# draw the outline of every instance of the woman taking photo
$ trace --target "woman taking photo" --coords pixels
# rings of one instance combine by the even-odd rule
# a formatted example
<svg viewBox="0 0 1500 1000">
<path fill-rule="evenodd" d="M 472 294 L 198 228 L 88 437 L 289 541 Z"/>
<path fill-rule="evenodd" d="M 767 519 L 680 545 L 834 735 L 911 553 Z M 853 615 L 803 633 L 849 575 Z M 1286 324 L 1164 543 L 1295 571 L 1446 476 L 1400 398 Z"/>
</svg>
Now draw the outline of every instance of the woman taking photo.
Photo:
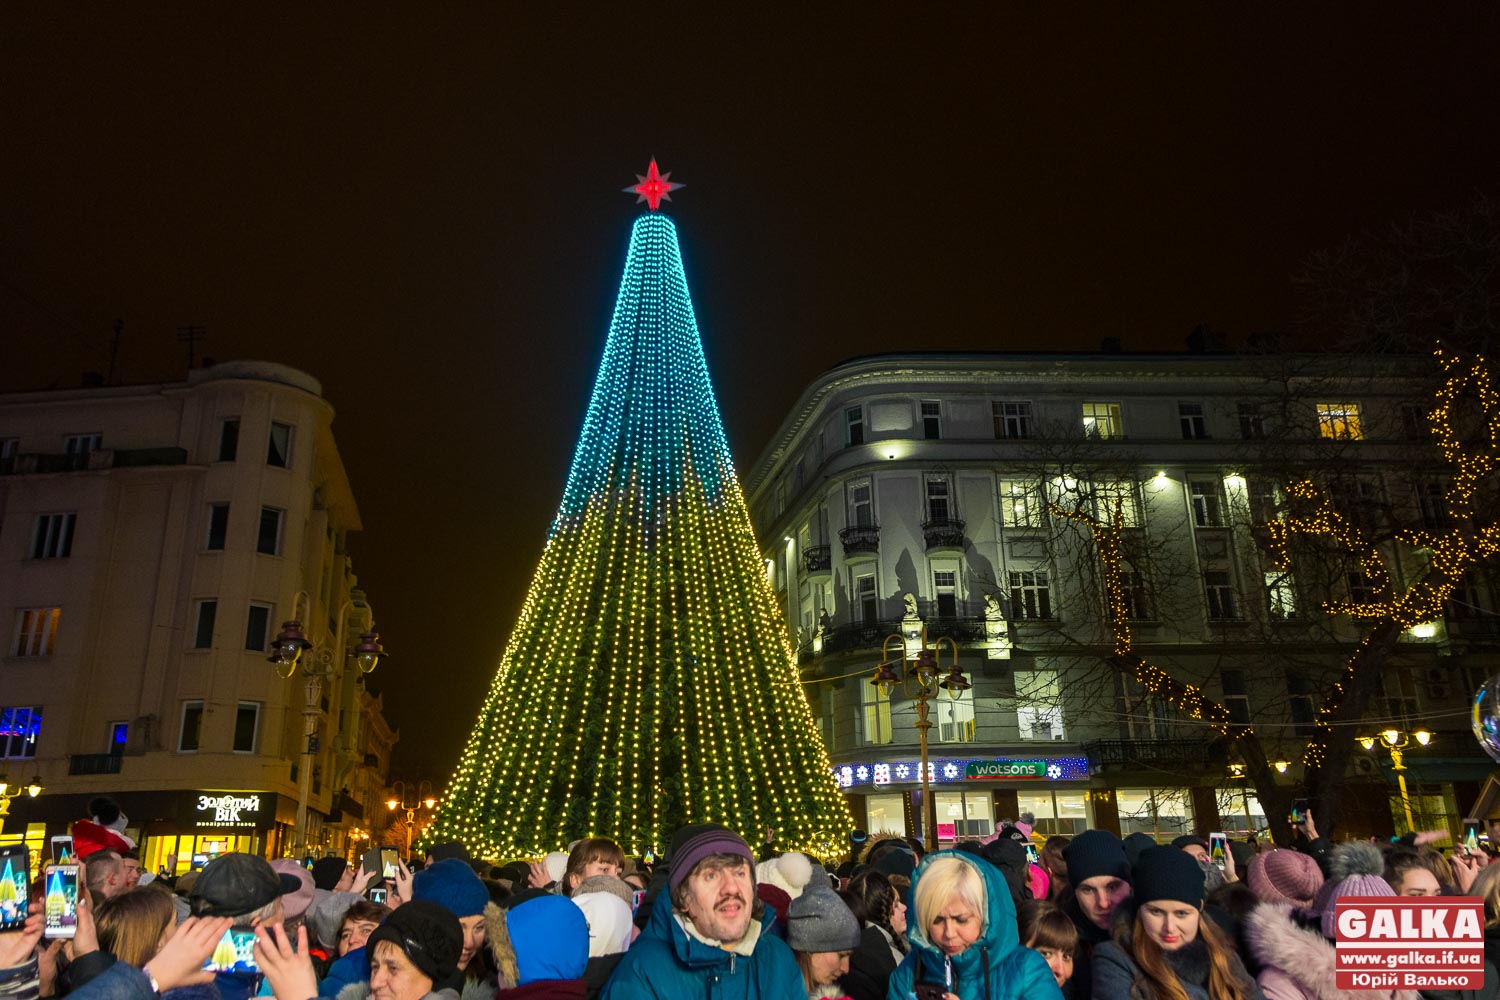
<svg viewBox="0 0 1500 1000">
<path fill-rule="evenodd" d="M 1020 945 L 1013 899 L 1001 873 L 981 858 L 954 850 L 930 854 L 913 874 L 908 933 L 910 949 L 891 977 L 888 996 L 942 997 L 947 1000 L 1061 1000 L 1062 994 L 1043 956 Z"/>
<path fill-rule="evenodd" d="M 850 957 L 849 970 L 840 982 L 851 1000 L 886 1000 L 890 976 L 905 955 L 907 947 L 907 909 L 888 878 L 881 872 L 869 870 L 853 878 L 845 887 L 844 897 L 861 928 L 860 942 Z"/>
<path fill-rule="evenodd" d="M 1203 873 L 1196 859 L 1179 848 L 1160 846 L 1144 849 L 1132 869 L 1134 899 L 1115 920 L 1111 939 L 1094 950 L 1092 962 L 1092 987 L 1095 1000 L 1265 1000 L 1226 937 L 1202 913 L 1205 890 Z"/>
</svg>

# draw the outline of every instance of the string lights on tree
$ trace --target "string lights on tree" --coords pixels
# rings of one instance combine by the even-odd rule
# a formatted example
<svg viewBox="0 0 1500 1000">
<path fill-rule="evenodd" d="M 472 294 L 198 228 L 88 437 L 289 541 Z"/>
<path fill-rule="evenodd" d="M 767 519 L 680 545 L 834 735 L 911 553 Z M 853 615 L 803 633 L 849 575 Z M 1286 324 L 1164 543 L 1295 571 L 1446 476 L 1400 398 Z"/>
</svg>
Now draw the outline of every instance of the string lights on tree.
<svg viewBox="0 0 1500 1000">
<path fill-rule="evenodd" d="M 435 840 L 462 839 L 478 857 L 535 857 L 587 836 L 610 836 L 632 854 L 662 847 L 681 823 L 721 822 L 757 843 L 767 827 L 775 828 L 778 846 L 828 855 L 842 850 L 853 824 L 799 681 L 794 652 L 760 555 L 721 421 L 697 328 L 674 224 L 656 210 L 677 187 L 652 164 L 629 191 L 649 207 L 635 222 L 606 345 L 561 503 L 520 614 L 431 832 Z"/>
</svg>

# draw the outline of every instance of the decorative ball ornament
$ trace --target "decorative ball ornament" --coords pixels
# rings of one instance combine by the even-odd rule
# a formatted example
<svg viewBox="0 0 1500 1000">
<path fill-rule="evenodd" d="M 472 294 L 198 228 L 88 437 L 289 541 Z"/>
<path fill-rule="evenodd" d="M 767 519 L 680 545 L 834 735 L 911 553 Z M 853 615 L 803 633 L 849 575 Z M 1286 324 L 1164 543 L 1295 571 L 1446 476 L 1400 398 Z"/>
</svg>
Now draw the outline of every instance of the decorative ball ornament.
<svg viewBox="0 0 1500 1000">
<path fill-rule="evenodd" d="M 1473 734 L 1480 745 L 1493 760 L 1500 762 L 1500 674 L 1488 679 L 1475 695 L 1472 706 L 1471 723 Z"/>
</svg>

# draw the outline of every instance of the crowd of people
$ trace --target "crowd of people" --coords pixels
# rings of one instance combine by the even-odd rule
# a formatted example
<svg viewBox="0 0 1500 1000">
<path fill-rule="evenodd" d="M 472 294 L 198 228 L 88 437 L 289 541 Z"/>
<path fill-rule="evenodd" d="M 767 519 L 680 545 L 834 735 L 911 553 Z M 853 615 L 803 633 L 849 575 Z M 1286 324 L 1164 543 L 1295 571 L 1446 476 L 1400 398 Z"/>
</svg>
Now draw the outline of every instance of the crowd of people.
<svg viewBox="0 0 1500 1000">
<path fill-rule="evenodd" d="M 1423 833 L 1388 844 L 1354 841 L 1332 845 L 1319 836 L 1310 813 L 1302 819 L 1294 849 L 1235 842 L 1211 858 L 1208 842 L 1188 834 L 1164 845 L 1147 835 L 1088 830 L 1073 837 L 1034 835 L 1030 815 L 1003 824 L 995 836 L 931 853 L 906 836 L 855 831 L 847 857 L 826 860 L 776 851 L 770 833 L 755 851 L 738 833 L 712 823 L 678 829 L 660 864 L 628 858 L 614 841 L 592 837 L 540 860 L 479 861 L 457 842 L 433 845 L 422 860 L 398 864 L 392 879 L 332 857 L 310 863 L 227 853 L 180 877 L 143 873 L 128 845 L 90 846 L 71 940 L 43 939 L 43 887 L 36 885 L 24 928 L 0 934 L 0 999 L 63 996 L 84 1000 L 243 1000 L 262 995 L 284 1000 L 474 1000 L 688 998 L 923 1000 L 1343 1000 L 1356 996 L 1413 1000 L 1417 993 L 1339 990 L 1334 983 L 1334 911 L 1341 896 L 1473 895 L 1483 898 L 1487 928 L 1484 988 L 1466 993 L 1426 994 L 1436 1000 L 1498 1000 L 1500 986 L 1500 869 L 1483 850 L 1435 848 L 1446 834 Z M 205 972 L 239 930 L 251 953 Z"/>
</svg>

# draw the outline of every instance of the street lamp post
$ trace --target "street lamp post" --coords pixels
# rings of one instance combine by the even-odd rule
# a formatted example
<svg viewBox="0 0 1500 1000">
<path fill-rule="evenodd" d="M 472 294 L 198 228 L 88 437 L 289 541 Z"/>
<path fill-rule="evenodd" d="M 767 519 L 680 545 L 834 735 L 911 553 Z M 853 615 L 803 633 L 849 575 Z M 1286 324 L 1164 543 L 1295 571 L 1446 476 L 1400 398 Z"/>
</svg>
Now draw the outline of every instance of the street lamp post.
<svg viewBox="0 0 1500 1000">
<path fill-rule="evenodd" d="M 9 816 L 10 802 L 24 794 L 31 798 L 37 797 L 44 789 L 38 776 L 34 776 L 31 781 L 23 785 L 10 783 L 8 774 L 0 773 L 0 829 L 3 829 L 4 819 Z"/>
<path fill-rule="evenodd" d="M 422 778 L 417 783 L 412 798 L 408 802 L 408 793 L 413 792 L 409 783 L 398 779 L 392 786 L 394 797 L 386 801 L 387 808 L 394 813 L 399 808 L 406 812 L 406 848 L 404 856 L 410 862 L 415 817 L 419 807 L 425 807 L 429 812 L 434 809 L 438 800 L 434 792 L 431 782 Z M 426 795 L 422 794 L 425 787 Z"/>
<path fill-rule="evenodd" d="M 295 823 L 296 828 L 295 853 L 300 856 L 305 855 L 308 847 L 307 814 L 314 760 L 319 749 L 318 733 L 322 710 L 322 682 L 342 677 L 347 660 L 352 656 L 361 675 L 371 673 L 381 659 L 388 656 L 381 647 L 378 634 L 372 630 L 361 634 L 359 643 L 351 650 L 346 646 L 348 614 L 357 603 L 352 599 L 344 602 L 337 618 L 337 631 L 334 649 L 342 653 L 335 663 L 335 654 L 326 649 L 319 650 L 315 659 L 303 660 L 303 653 L 314 649 L 296 618 L 284 622 L 268 661 L 274 665 L 279 676 L 288 679 L 295 673 L 300 661 L 305 679 L 303 716 L 304 724 L 302 755 L 303 762 L 299 772 L 299 795 Z M 361 606 L 369 608 L 367 603 L 360 601 Z"/>
<path fill-rule="evenodd" d="M 919 734 L 923 812 L 921 825 L 923 841 L 929 851 L 937 849 L 936 807 L 930 789 L 928 735 L 933 723 L 929 720 L 929 702 L 942 688 L 954 699 L 971 686 L 957 666 L 957 644 L 949 637 L 940 638 L 932 648 L 928 646 L 925 624 L 920 633 L 920 647 L 913 658 L 908 659 L 907 638 L 898 632 L 888 636 L 882 645 L 882 659 L 870 683 L 890 695 L 899 684 L 907 697 L 916 701 L 918 718 L 914 725 Z M 946 640 L 952 653 L 951 669 L 941 678 L 938 651 Z M 893 641 L 901 652 L 900 660 L 891 659 L 888 655 Z M 897 662 L 903 667 L 899 676 L 895 669 Z"/>
<path fill-rule="evenodd" d="M 1390 752 L 1393 769 L 1396 773 L 1404 812 L 1409 832 L 1416 831 L 1404 774 L 1403 752 L 1413 740 L 1424 747 L 1430 744 L 1434 734 L 1424 729 L 1419 729 L 1411 733 L 1392 728 L 1383 730 L 1376 736 L 1359 736 L 1358 740 L 1363 748 L 1368 751 L 1374 750 L 1377 740 Z"/>
</svg>

